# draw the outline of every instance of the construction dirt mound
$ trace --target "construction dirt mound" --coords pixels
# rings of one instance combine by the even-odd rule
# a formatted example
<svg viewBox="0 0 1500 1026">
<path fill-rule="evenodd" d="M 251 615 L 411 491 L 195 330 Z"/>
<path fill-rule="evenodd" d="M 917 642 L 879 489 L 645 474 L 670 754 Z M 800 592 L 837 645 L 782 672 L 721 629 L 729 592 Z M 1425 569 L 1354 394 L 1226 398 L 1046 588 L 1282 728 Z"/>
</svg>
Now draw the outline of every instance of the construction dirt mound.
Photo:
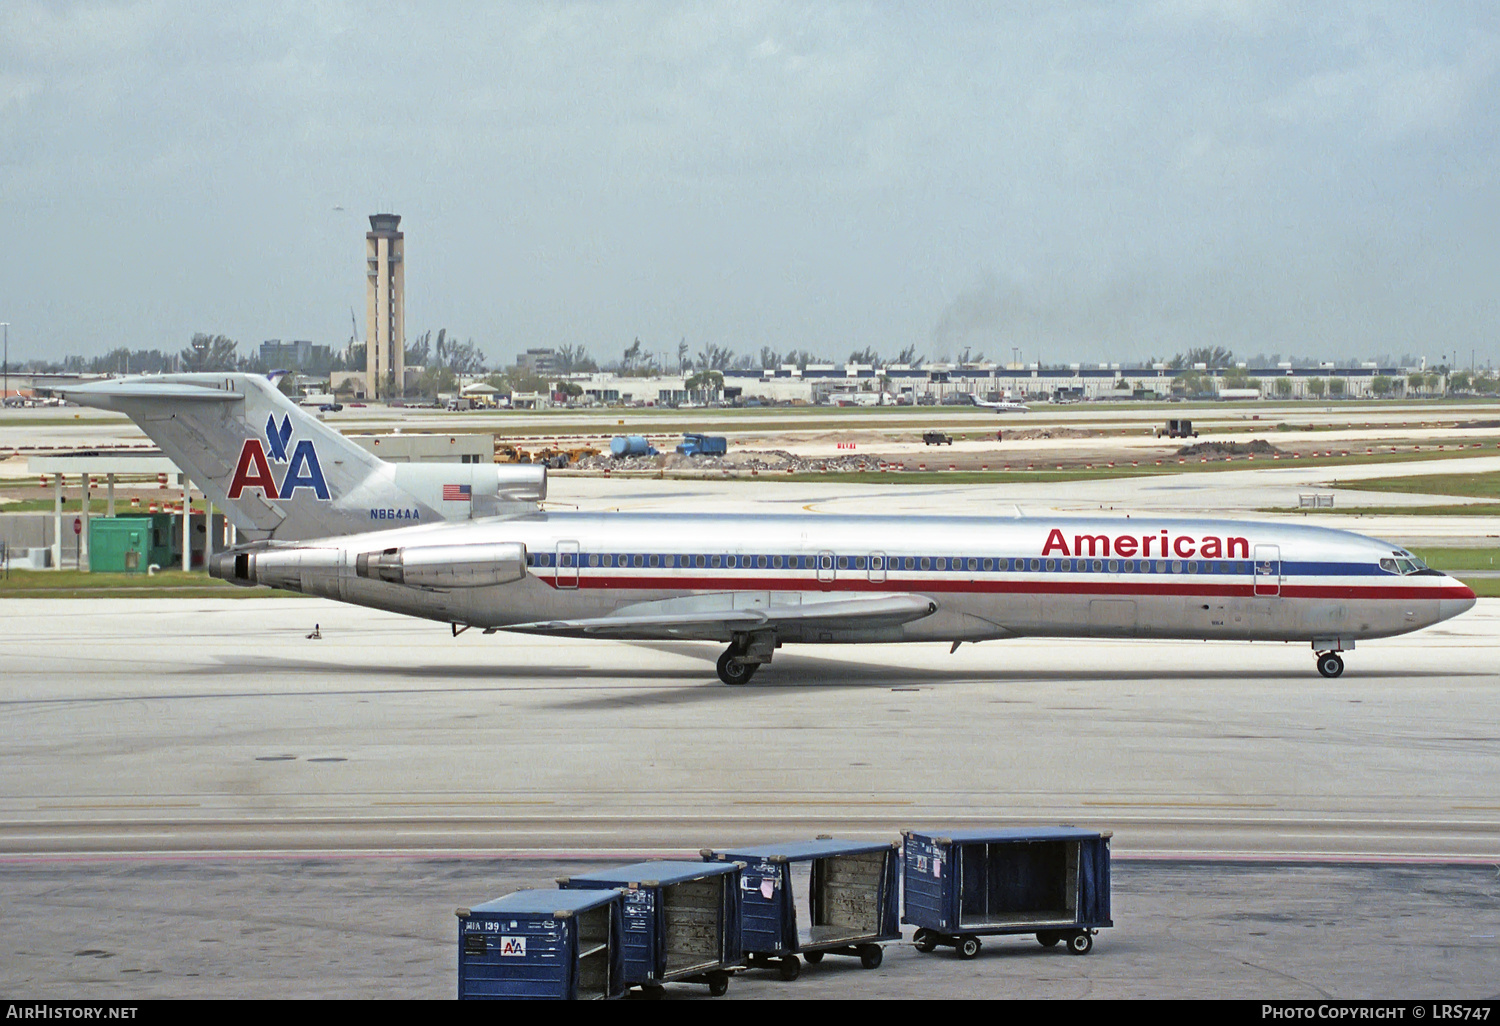
<svg viewBox="0 0 1500 1026">
<path fill-rule="evenodd" d="M 1021 441 L 1039 439 L 1063 439 L 1093 437 L 1099 432 L 1087 429 L 1059 427 L 1038 429 L 1003 429 L 1006 437 L 1014 441 Z"/>
<path fill-rule="evenodd" d="M 1184 457 L 1193 456 L 1234 456 L 1254 454 L 1259 455 L 1280 454 L 1282 450 L 1263 439 L 1256 439 L 1248 443 L 1238 442 L 1204 442 L 1182 447 L 1177 450 L 1176 455 Z"/>
</svg>

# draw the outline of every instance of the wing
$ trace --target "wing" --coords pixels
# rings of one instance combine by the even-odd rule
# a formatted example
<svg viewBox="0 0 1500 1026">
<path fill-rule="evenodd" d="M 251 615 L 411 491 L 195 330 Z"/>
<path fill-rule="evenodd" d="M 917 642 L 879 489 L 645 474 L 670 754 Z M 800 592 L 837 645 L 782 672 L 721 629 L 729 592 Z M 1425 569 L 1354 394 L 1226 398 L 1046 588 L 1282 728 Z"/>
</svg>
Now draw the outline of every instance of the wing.
<svg viewBox="0 0 1500 1026">
<path fill-rule="evenodd" d="M 806 596 L 799 593 L 727 593 L 695 596 L 627 606 L 603 617 L 538 621 L 504 626 L 505 630 L 542 634 L 652 638 L 696 638 L 725 639 L 736 633 L 783 630 L 863 631 L 895 626 L 931 615 L 937 608 L 936 602 L 924 596 L 904 594 L 873 594 L 853 596 Z"/>
</svg>

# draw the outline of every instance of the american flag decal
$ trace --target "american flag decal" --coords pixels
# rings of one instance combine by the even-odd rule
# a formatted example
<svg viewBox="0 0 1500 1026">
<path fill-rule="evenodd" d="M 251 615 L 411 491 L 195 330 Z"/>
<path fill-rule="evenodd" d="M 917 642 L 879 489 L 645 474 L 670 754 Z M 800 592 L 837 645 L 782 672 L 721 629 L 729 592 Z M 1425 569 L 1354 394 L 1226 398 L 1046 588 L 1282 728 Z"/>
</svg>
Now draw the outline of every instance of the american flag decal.
<svg viewBox="0 0 1500 1026">
<path fill-rule="evenodd" d="M 442 496 L 444 501 L 472 501 L 471 486 L 466 484 L 444 484 Z"/>
</svg>

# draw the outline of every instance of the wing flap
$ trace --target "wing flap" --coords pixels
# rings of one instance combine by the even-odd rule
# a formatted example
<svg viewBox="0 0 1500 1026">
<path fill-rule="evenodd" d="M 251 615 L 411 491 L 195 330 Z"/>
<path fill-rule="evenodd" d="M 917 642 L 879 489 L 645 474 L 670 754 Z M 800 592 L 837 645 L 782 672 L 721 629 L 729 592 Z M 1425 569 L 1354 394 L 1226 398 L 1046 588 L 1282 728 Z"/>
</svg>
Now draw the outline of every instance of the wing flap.
<svg viewBox="0 0 1500 1026">
<path fill-rule="evenodd" d="M 782 625 L 817 626 L 846 629 L 867 629 L 901 624 L 930 615 L 938 608 L 933 600 L 919 595 L 874 594 L 736 609 L 722 608 L 653 612 L 650 604 L 637 605 L 605 617 L 550 620 L 508 625 L 503 629 L 523 632 L 600 635 L 724 630 L 731 631 L 773 630 Z"/>
</svg>

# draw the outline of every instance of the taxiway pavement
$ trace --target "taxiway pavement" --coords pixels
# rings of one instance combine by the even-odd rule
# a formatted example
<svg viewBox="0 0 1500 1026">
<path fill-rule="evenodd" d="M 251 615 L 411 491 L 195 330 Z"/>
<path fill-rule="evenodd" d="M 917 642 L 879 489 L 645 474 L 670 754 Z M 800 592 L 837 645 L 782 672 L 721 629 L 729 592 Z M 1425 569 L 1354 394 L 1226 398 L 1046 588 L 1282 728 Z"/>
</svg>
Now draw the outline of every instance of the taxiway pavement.
<svg viewBox="0 0 1500 1026">
<path fill-rule="evenodd" d="M 725 688 L 713 675 L 718 646 L 451 635 L 447 626 L 305 598 L 0 601 L 0 657 L 6 667 L 0 719 L 0 852 L 285 851 L 480 851 L 551 857 L 684 850 L 830 831 L 892 837 L 898 828 L 1065 821 L 1114 829 L 1120 853 L 1486 857 L 1500 852 L 1500 734 L 1500 602 L 1485 599 L 1467 615 L 1415 634 L 1361 645 L 1338 680 L 1317 677 L 1307 648 L 1280 644 L 1023 640 L 963 646 L 788 647 L 745 688 Z"/>
</svg>

